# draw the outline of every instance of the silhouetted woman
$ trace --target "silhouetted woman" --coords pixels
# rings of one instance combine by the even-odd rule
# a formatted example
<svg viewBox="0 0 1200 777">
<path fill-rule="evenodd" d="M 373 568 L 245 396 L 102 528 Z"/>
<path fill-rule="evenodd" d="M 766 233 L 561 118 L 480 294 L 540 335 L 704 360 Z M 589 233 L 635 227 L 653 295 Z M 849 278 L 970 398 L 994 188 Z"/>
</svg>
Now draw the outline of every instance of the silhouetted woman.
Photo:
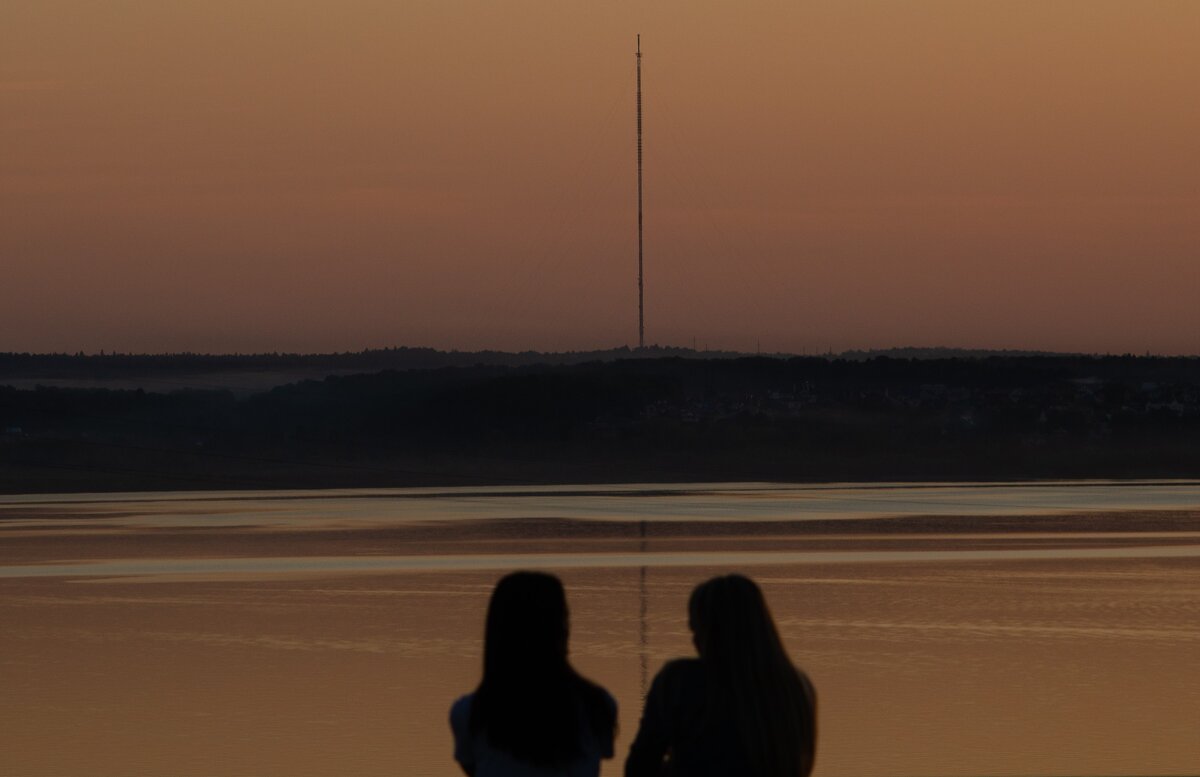
<svg viewBox="0 0 1200 777">
<path fill-rule="evenodd" d="M 785 651 L 761 591 L 753 581 L 741 575 L 729 575 L 708 580 L 693 591 L 689 604 L 689 622 L 699 659 L 674 659 L 658 673 L 646 698 L 642 721 L 625 766 L 626 777 L 670 774 L 674 777 L 726 776 L 767 777 L 808 777 L 814 763 L 816 735 L 816 695 L 807 677 L 794 666 Z"/>
<path fill-rule="evenodd" d="M 479 777 L 594 777 L 599 774 L 599 760 L 612 757 L 617 714 L 615 701 L 604 689 L 581 676 L 568 662 L 569 617 L 562 583 L 552 575 L 534 572 L 514 572 L 499 580 L 492 594 L 486 620 L 483 677 L 476 691 L 455 701 L 449 717 L 455 740 L 454 757 L 468 775 Z"/>
</svg>

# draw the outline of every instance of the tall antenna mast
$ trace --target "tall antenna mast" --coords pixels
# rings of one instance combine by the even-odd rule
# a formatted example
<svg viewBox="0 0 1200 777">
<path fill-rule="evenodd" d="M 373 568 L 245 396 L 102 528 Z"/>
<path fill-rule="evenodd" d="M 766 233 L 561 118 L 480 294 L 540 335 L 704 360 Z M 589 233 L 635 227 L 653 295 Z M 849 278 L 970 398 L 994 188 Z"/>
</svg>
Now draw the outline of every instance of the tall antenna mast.
<svg viewBox="0 0 1200 777">
<path fill-rule="evenodd" d="M 640 33 L 637 37 L 636 67 L 637 89 L 637 175 L 638 201 L 638 293 L 639 315 L 639 349 L 644 347 L 644 317 L 643 284 L 643 192 L 642 172 L 643 168 L 642 115 L 641 66 Z"/>
</svg>

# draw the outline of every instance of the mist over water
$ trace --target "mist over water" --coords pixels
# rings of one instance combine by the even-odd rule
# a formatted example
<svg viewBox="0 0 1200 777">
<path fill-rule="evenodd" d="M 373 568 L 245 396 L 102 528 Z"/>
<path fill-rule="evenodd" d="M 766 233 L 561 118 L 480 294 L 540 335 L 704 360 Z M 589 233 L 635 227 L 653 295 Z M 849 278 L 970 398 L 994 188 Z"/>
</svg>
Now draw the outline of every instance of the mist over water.
<svg viewBox="0 0 1200 777">
<path fill-rule="evenodd" d="M 820 697 L 819 775 L 1093 775 L 1194 773 L 1200 758 L 1194 723 L 1200 718 L 1200 484 L 1168 482 L 971 485 L 788 486 L 727 484 L 316 492 L 173 493 L 0 498 L 0 671 L 0 773 L 29 775 L 456 774 L 446 718 L 449 702 L 478 682 L 484 609 L 494 581 L 509 568 L 547 568 L 563 577 L 572 609 L 572 656 L 579 669 L 611 689 L 621 705 L 618 757 L 603 773 L 615 776 L 636 725 L 644 679 L 671 657 L 691 654 L 684 604 L 693 585 L 714 574 L 739 569 L 760 580 L 794 659 L 814 678 Z"/>
</svg>

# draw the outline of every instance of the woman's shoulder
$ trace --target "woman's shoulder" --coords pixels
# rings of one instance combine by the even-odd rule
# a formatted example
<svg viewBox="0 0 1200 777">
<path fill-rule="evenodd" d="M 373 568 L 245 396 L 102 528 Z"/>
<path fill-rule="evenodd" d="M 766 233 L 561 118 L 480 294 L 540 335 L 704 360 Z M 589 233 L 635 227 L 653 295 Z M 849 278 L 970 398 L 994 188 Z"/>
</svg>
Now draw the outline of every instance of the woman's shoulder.
<svg viewBox="0 0 1200 777">
<path fill-rule="evenodd" d="M 577 699 L 586 718 L 590 720 L 601 729 L 615 729 L 616 722 L 618 717 L 618 705 L 614 696 L 602 686 L 582 676 L 577 676 Z"/>
<path fill-rule="evenodd" d="M 817 695 L 815 687 L 807 674 L 802 670 L 797 667 L 796 673 L 799 680 L 801 689 L 806 701 L 810 707 L 815 707 Z"/>
<path fill-rule="evenodd" d="M 661 668 L 653 680 L 650 693 L 657 698 L 686 696 L 691 697 L 701 692 L 705 682 L 705 669 L 699 658 L 680 658 L 669 661 Z"/>
<path fill-rule="evenodd" d="M 451 706 L 450 711 L 450 721 L 452 728 L 455 732 L 463 733 L 467 730 L 470 717 L 470 713 L 474 694 L 470 693 L 462 696 L 455 700 Z"/>
<path fill-rule="evenodd" d="M 584 699 L 601 700 L 607 705 L 616 710 L 616 700 L 606 688 L 598 683 L 582 675 L 577 674 L 575 679 L 576 687 Z"/>
<path fill-rule="evenodd" d="M 596 685 L 597 695 L 602 701 L 605 707 L 615 716 L 618 709 L 618 704 L 615 698 L 608 690 L 601 686 Z"/>
<path fill-rule="evenodd" d="M 666 663 L 660 670 L 655 679 L 667 682 L 685 682 L 703 677 L 704 673 L 703 664 L 699 658 L 677 658 Z"/>
</svg>

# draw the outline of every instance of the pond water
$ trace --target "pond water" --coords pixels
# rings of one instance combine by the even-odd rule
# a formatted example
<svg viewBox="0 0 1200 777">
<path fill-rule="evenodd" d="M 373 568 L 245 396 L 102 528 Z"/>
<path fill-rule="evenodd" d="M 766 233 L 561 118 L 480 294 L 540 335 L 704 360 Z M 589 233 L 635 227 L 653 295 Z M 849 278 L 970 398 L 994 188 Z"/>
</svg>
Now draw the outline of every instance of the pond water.
<svg viewBox="0 0 1200 777">
<path fill-rule="evenodd" d="M 666 659 L 691 653 L 684 605 L 694 584 L 733 569 L 751 574 L 763 587 L 792 656 L 813 678 L 821 699 L 817 775 L 1099 775 L 1200 774 L 1200 482 L 791 485 L 734 484 L 25 496 L 0 499 L 0 775 L 456 775 L 446 717 L 450 702 L 478 682 L 483 616 L 494 580 L 511 568 L 545 568 L 563 577 L 572 609 L 572 658 L 579 669 L 610 689 L 621 705 L 618 759 L 605 765 L 604 775 L 619 775 L 647 682 Z"/>
</svg>

